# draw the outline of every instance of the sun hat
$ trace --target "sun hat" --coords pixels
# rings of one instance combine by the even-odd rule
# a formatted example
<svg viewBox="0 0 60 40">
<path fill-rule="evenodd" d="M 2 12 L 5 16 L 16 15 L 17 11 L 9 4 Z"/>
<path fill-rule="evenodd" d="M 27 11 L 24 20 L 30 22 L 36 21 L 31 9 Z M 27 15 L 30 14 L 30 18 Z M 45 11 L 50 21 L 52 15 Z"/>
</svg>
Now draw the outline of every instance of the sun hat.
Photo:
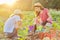
<svg viewBox="0 0 60 40">
<path fill-rule="evenodd" d="M 19 9 L 18 9 L 14 10 L 14 12 L 8 17 L 10 17 L 17 14 L 22 14 L 22 11 Z"/>
<path fill-rule="evenodd" d="M 15 9 L 13 13 L 16 14 L 21 14 L 23 12 L 21 10 L 17 9 L 16 10 Z"/>
<path fill-rule="evenodd" d="M 44 7 L 38 2 L 34 4 L 34 7 Z"/>
</svg>

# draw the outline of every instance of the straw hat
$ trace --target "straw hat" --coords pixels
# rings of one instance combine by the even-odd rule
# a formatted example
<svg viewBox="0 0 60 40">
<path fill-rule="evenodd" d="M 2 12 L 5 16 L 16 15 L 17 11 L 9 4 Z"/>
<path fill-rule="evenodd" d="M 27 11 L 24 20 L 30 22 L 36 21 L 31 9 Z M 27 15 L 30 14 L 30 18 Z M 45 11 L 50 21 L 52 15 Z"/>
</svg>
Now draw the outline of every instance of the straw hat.
<svg viewBox="0 0 60 40">
<path fill-rule="evenodd" d="M 40 2 L 36 3 L 35 2 L 34 7 L 39 6 L 37 7 L 43 6 L 39 3 Z"/>
<path fill-rule="evenodd" d="M 39 3 L 40 2 L 36 3 L 35 2 L 34 7 L 40 7 L 41 9 L 45 8 Z"/>
<path fill-rule="evenodd" d="M 22 14 L 22 11 L 18 9 L 14 10 L 14 11 L 10 16 L 10 17 L 17 14 Z"/>
<path fill-rule="evenodd" d="M 21 14 L 22 13 L 21 10 L 17 9 L 15 11 L 14 9 L 14 14 Z"/>
</svg>

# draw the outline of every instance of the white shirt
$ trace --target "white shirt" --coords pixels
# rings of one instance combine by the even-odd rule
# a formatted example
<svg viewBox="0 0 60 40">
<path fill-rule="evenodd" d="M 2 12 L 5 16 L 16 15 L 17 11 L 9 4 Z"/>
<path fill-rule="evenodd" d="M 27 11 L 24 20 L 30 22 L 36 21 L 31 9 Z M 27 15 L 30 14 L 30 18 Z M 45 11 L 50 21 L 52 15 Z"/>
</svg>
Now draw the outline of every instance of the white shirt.
<svg viewBox="0 0 60 40">
<path fill-rule="evenodd" d="M 15 25 L 15 21 L 16 22 L 20 21 L 20 16 L 16 15 L 13 16 L 9 18 L 8 19 L 5 23 L 4 28 L 4 32 L 7 32 L 12 33 L 14 29 Z M 18 28 L 18 25 L 17 26 Z"/>
</svg>

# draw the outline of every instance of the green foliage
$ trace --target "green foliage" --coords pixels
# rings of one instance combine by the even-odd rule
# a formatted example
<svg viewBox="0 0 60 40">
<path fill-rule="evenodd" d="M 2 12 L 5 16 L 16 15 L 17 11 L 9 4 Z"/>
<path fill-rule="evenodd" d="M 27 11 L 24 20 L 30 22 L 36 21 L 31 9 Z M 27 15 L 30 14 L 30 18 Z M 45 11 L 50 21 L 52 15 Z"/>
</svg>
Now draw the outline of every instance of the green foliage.
<svg viewBox="0 0 60 40">
<path fill-rule="evenodd" d="M 60 30 L 60 26 L 59 23 L 55 22 L 52 24 L 52 25 L 54 29 L 59 30 Z"/>
<path fill-rule="evenodd" d="M 33 20 L 35 16 L 34 17 L 34 12 L 32 11 L 23 11 L 23 13 L 25 16 L 24 15 L 24 20 L 22 22 L 22 28 L 20 30 L 19 28 L 18 35 L 24 37 L 18 40 L 24 40 L 26 36 L 28 33 L 28 27 L 29 25 L 33 25 L 34 21 L 35 20 Z M 59 29 L 60 31 L 60 11 L 52 10 L 53 9 L 49 10 L 49 11 L 52 16 L 53 21 L 54 21 L 56 22 L 52 22 L 54 23 L 52 24 L 54 28 L 58 30 Z M 0 33 L 4 32 L 3 31 L 4 22 L 0 17 Z M 39 31 L 39 28 L 42 28 L 40 30 L 43 28 L 41 27 L 38 28 Z M 49 30 L 48 26 L 47 29 L 48 30 Z"/>
<path fill-rule="evenodd" d="M 0 19 L 0 33 L 4 32 L 3 31 L 3 27 L 4 23 L 1 17 Z"/>
<path fill-rule="evenodd" d="M 41 26 L 37 26 L 37 30 L 42 31 L 42 27 L 44 26 L 39 25 Z"/>
<path fill-rule="evenodd" d="M 23 13 L 25 16 L 23 17 L 25 17 L 23 21 L 22 22 L 24 27 L 30 25 L 32 25 L 34 21 L 33 22 L 34 14 L 32 11 L 23 11 Z"/>
<path fill-rule="evenodd" d="M 19 40 L 25 40 L 25 39 L 28 34 L 28 28 L 24 27 L 19 30 L 18 31 L 18 35 L 22 37 L 23 38 L 19 38 Z"/>
</svg>

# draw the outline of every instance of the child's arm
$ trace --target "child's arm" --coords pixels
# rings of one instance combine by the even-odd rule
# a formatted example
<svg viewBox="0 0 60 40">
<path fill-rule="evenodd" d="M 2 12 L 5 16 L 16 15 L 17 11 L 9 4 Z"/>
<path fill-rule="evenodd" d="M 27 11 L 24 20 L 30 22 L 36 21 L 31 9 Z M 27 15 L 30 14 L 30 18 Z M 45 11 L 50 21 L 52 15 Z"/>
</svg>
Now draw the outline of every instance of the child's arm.
<svg viewBox="0 0 60 40">
<path fill-rule="evenodd" d="M 15 25 L 16 25 L 18 26 L 14 28 L 19 29 L 22 27 L 22 21 L 18 21 L 18 23 L 17 21 Z"/>
<path fill-rule="evenodd" d="M 51 23 L 52 23 L 52 15 L 51 17 L 50 13 L 48 13 L 48 17 L 47 21 Z"/>
</svg>

